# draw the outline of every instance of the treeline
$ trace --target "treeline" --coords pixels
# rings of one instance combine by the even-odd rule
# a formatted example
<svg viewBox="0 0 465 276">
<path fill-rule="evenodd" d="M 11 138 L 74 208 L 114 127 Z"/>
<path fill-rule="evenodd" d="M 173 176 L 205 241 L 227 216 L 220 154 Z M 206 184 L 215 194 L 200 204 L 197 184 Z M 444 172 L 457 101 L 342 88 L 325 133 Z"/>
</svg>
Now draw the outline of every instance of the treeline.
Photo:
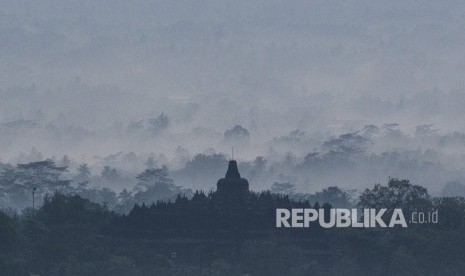
<svg viewBox="0 0 465 276">
<path fill-rule="evenodd" d="M 15 165 L 6 165 L 0 171 L 0 205 L 4 209 L 10 209 L 9 212 L 19 212 L 25 209 L 30 212 L 34 201 L 40 206 L 46 193 L 51 194 L 55 192 L 78 195 L 91 201 L 105 206 L 118 213 L 128 213 L 136 203 L 149 205 L 158 201 L 173 201 L 180 194 L 190 198 L 194 196 L 194 192 L 189 188 L 184 188 L 176 184 L 167 166 L 156 167 L 154 160 L 148 160 L 147 168 L 134 177 L 135 183 L 132 188 L 125 188 L 118 192 L 111 188 L 116 183 L 126 181 L 130 183 L 134 180 L 123 179 L 117 169 L 107 166 L 102 169 L 101 176 L 105 181 L 103 188 L 95 185 L 97 181 L 91 175 L 90 169 L 87 164 L 80 164 L 76 173 L 71 173 L 68 166 L 70 161 L 61 161 L 58 166 L 54 160 L 47 160 Z M 273 193 L 289 195 L 291 199 L 304 201 L 319 202 L 326 201 L 338 207 L 349 207 L 353 205 L 353 191 L 347 191 L 334 186 L 326 188 L 319 192 L 312 194 L 295 193 L 295 185 L 288 182 L 274 182 L 269 190 Z M 224 155 L 197 155 L 195 159 L 185 167 L 187 174 L 198 172 L 208 171 L 208 166 L 216 166 L 222 170 L 222 175 L 227 165 Z M 262 158 L 257 158 L 253 166 L 252 175 L 263 174 L 265 162 Z M 215 184 L 217 179 L 212 179 Z"/>
<path fill-rule="evenodd" d="M 465 196 L 465 175 L 456 161 L 461 158 L 444 153 L 445 146 L 449 153 L 459 154 L 465 135 L 458 133 L 439 135 L 430 125 L 418 126 L 413 136 L 405 134 L 396 123 L 382 126 L 368 125 L 358 130 L 331 137 L 321 137 L 322 141 L 312 142 L 311 136 L 298 129 L 274 139 L 266 156 L 250 157 L 250 151 L 242 149 L 250 159 L 238 163 L 241 174 L 250 181 L 252 189 L 256 191 L 269 190 L 274 182 L 291 185 L 294 189 L 288 189 L 285 193 L 313 193 L 324 188 L 335 185 L 348 189 L 363 189 L 386 179 L 390 176 L 409 179 L 416 183 L 420 183 L 436 195 L 458 195 Z M 86 198 L 103 204 L 105 202 L 111 207 L 120 201 L 119 194 L 124 189 L 133 194 L 140 191 L 134 189 L 138 184 L 137 176 L 146 169 L 160 169 L 165 165 L 169 165 L 169 174 L 177 186 L 187 189 L 208 191 L 215 188 L 216 181 L 223 176 L 229 158 L 226 154 L 218 153 L 212 148 L 207 149 L 202 153 L 194 154 L 180 146 L 170 155 L 150 153 L 118 152 L 104 156 L 95 156 L 91 159 L 87 158 L 88 164 L 75 157 L 51 157 L 56 166 L 67 167 L 64 177 L 71 181 L 72 186 L 86 183 Z M 32 161 L 43 161 L 45 156 L 36 150 L 21 157 L 10 159 L 13 164 L 0 164 L 0 173 L 6 169 L 14 169 L 16 163 L 23 164 Z M 236 137 L 243 137 L 244 130 L 238 132 Z M 112 190 L 103 190 L 108 186 Z M 156 200 L 168 198 L 153 198 Z M 173 193 L 172 200 L 177 194 Z"/>
<path fill-rule="evenodd" d="M 266 192 L 235 197 L 214 193 L 195 192 L 192 198 L 180 195 L 174 201 L 160 201 L 149 205 L 137 203 L 127 215 L 117 214 L 106 207 L 89 201 L 77 195 L 66 195 L 59 193 L 45 196 L 43 203 L 36 211 L 11 216 L 0 213 L 0 270 L 3 275 L 209 275 L 449 275 L 463 275 L 465 271 L 465 199 L 458 197 L 432 198 L 425 189 L 406 180 L 391 179 L 387 185 L 377 185 L 365 191 L 358 197 L 356 206 L 364 208 L 401 208 L 407 213 L 414 210 L 437 210 L 439 214 L 439 224 L 411 225 L 407 228 L 341 229 L 324 229 L 316 227 L 305 229 L 276 229 L 274 213 L 277 207 L 296 208 L 314 207 L 331 208 L 329 203 L 294 200 L 287 196 Z"/>
<path fill-rule="evenodd" d="M 77 175 L 70 175 L 66 165 L 58 165 L 50 159 L 42 161 L 32 162 L 15 166 L 7 165 L 0 173 L 0 203 L 3 208 L 10 208 L 12 212 L 20 211 L 24 208 L 32 207 L 34 201 L 40 204 L 46 194 L 57 192 L 65 194 L 76 194 L 93 202 L 101 204 L 120 213 L 127 213 L 137 203 L 150 203 L 159 200 L 175 199 L 177 194 L 192 195 L 192 191 L 175 185 L 174 180 L 169 177 L 169 170 L 165 165 L 160 168 L 149 167 L 135 177 L 137 182 L 132 189 L 124 189 L 118 193 L 109 187 L 121 180 L 117 170 L 106 165 L 102 172 L 102 177 L 108 181 L 108 186 L 102 187 L 97 187 L 91 184 L 91 175 L 89 167 L 85 164 L 80 164 Z"/>
<path fill-rule="evenodd" d="M 215 189 L 215 182 L 224 175 L 229 157 L 212 149 L 208 152 L 192 156 L 184 149 L 178 148 L 171 161 L 164 155 L 126 153 L 121 152 L 104 157 L 95 157 L 95 163 L 91 165 L 79 162 L 65 155 L 61 158 L 44 159 L 43 155 L 37 152 L 20 160 L 42 160 L 18 165 L 0 163 L 0 206 L 11 207 L 19 211 L 32 205 L 32 186 L 38 186 L 36 196 L 39 203 L 45 192 L 40 186 L 49 186 L 51 191 L 66 189 L 100 204 L 106 204 L 109 208 L 126 214 L 135 203 L 151 203 L 158 200 L 174 200 L 179 192 L 191 197 L 196 189 L 208 191 Z M 391 175 L 412 180 L 423 185 L 436 195 L 452 196 L 456 195 L 465 196 L 465 178 L 451 166 L 446 166 L 441 163 L 442 158 L 433 150 L 397 150 L 371 154 L 366 148 L 370 143 L 370 137 L 381 130 L 374 126 L 368 126 L 360 131 L 344 134 L 327 140 L 322 147 L 311 152 L 303 151 L 298 155 L 288 152 L 284 154 L 274 153 L 267 157 L 258 156 L 251 160 L 238 163 L 240 173 L 251 182 L 251 189 L 255 191 L 269 190 L 275 193 L 288 194 L 295 198 L 307 198 L 313 201 L 322 199 L 310 198 L 306 193 L 321 194 L 320 190 L 336 185 L 352 197 L 363 189 Z M 288 143 L 306 143 L 305 135 L 297 131 L 277 140 Z M 47 172 L 52 181 L 36 185 L 25 178 L 35 178 L 42 171 Z M 401 135 L 392 126 L 387 133 Z M 165 164 L 179 164 L 169 169 Z M 384 139 L 391 141 L 393 137 L 387 135 Z M 345 206 L 347 202 L 342 202 L 336 206 Z M 343 199 L 341 201 L 350 201 L 354 198 Z M 56 180 L 68 181 L 60 184 Z M 66 168 L 60 172 L 56 168 Z M 41 164 L 41 168 L 32 168 Z M 59 174 L 58 180 L 54 177 Z"/>
</svg>

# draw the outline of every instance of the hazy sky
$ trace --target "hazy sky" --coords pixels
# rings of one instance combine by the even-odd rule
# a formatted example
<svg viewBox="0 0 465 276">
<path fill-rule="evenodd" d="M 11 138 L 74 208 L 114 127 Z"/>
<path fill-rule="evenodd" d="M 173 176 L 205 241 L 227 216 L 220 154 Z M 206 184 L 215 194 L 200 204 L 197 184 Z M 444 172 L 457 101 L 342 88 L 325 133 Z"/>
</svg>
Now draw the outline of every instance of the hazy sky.
<svg viewBox="0 0 465 276">
<path fill-rule="evenodd" d="M 178 145 L 192 152 L 201 152 L 210 147 L 229 152 L 229 148 L 220 143 L 224 132 L 239 123 L 251 132 L 251 141 L 258 153 L 267 154 L 266 142 L 299 128 L 315 139 L 317 144 L 331 135 L 359 129 L 368 124 L 398 123 L 403 131 L 413 133 L 416 125 L 431 124 L 442 133 L 464 130 L 465 102 L 464 74 L 465 70 L 465 2 L 448 0 L 388 1 L 361 0 L 281 1 L 274 0 L 236 1 L 80 1 L 46 0 L 40 1 L 0 0 L 0 139 L 4 146 L 0 154 L 4 161 L 20 152 L 29 152 L 33 146 L 46 154 L 68 153 L 74 156 L 110 153 L 120 151 L 173 153 Z M 129 126 L 157 117 L 162 112 L 166 113 L 171 122 L 164 134 L 153 137 L 128 131 Z"/>
</svg>

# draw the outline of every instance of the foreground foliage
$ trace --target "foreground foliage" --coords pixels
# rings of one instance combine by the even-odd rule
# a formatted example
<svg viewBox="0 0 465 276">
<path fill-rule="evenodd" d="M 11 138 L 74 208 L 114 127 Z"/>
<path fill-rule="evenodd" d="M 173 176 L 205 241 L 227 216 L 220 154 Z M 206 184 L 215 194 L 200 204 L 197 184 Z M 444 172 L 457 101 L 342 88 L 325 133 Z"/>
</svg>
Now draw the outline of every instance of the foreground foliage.
<svg viewBox="0 0 465 276">
<path fill-rule="evenodd" d="M 180 195 L 174 202 L 160 202 L 148 206 L 144 204 L 135 206 L 128 215 L 120 215 L 108 210 L 106 206 L 93 203 L 76 195 L 55 194 L 45 198 L 43 206 L 32 216 L 31 212 L 20 216 L 0 214 L 0 270 L 3 275 L 241 275 L 464 275 L 465 269 L 465 200 L 458 197 L 430 198 L 426 191 L 405 181 L 391 180 L 388 186 L 377 186 L 361 195 L 359 203 L 366 207 L 374 207 L 382 203 L 391 208 L 400 207 L 416 209 L 421 206 L 438 210 L 440 217 L 440 224 L 412 226 L 408 228 L 380 229 L 322 229 L 317 226 L 305 229 L 274 229 L 274 212 L 277 207 L 295 208 L 320 207 L 319 203 L 290 200 L 287 196 L 268 193 L 250 194 L 242 198 L 231 198 L 215 193 L 205 194 L 199 191 L 190 199 Z M 329 208 L 330 204 L 320 204 L 325 208 Z"/>
</svg>

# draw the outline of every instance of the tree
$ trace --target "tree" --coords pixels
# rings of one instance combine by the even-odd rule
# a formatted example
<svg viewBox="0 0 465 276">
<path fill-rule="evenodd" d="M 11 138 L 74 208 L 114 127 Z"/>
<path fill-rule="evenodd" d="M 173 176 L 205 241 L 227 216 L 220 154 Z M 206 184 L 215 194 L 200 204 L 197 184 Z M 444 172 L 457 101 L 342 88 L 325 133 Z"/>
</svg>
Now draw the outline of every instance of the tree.
<svg viewBox="0 0 465 276">
<path fill-rule="evenodd" d="M 391 210 L 395 208 L 401 208 L 405 211 L 413 211 L 418 210 L 425 211 L 431 204 L 430 197 L 426 188 L 416 185 L 411 184 L 408 180 L 400 180 L 395 178 L 390 180 L 387 186 L 376 184 L 373 189 L 367 189 L 359 196 L 359 206 L 367 208 L 374 208 L 378 209 L 385 208 Z"/>
<path fill-rule="evenodd" d="M 219 154 L 213 153 L 211 154 L 196 154 L 191 160 L 186 163 L 185 167 L 177 172 L 177 180 L 183 183 L 188 183 L 190 187 L 197 188 L 205 188 L 205 184 L 210 183 L 216 183 L 218 176 L 224 175 L 224 168 L 228 166 L 228 161 L 225 155 L 220 153 Z"/>
<path fill-rule="evenodd" d="M 109 181 L 116 181 L 120 179 L 120 176 L 118 171 L 116 168 L 112 168 L 109 166 L 105 166 L 102 171 L 101 174 L 102 178 Z"/>
<path fill-rule="evenodd" d="M 253 162 L 254 170 L 262 172 L 266 169 L 267 160 L 262 156 L 257 156 Z"/>
<path fill-rule="evenodd" d="M 67 171 L 67 167 L 61 166 L 56 166 L 54 162 L 50 160 L 44 160 L 46 161 L 41 161 L 24 164 L 18 164 L 16 171 L 17 174 L 15 184 L 19 185 L 23 188 L 28 190 L 37 189 L 37 193 L 42 193 L 48 191 L 54 191 L 58 189 L 62 189 L 70 185 L 70 180 L 61 179 L 62 174 Z"/>
<path fill-rule="evenodd" d="M 19 164 L 15 167 L 8 168 L 4 169 L 0 175 L 0 193 L 6 200 L 11 207 L 22 208 L 29 204 L 33 193 L 39 196 L 44 193 L 60 190 L 63 191 L 68 188 L 69 188 L 70 180 L 64 179 L 63 173 L 67 171 L 67 167 L 58 166 L 51 160 L 44 160 L 46 161 L 41 161 L 24 164 Z"/>
<path fill-rule="evenodd" d="M 90 170 L 87 164 L 85 163 L 81 164 L 80 163 L 78 170 L 78 174 L 75 179 L 76 182 L 81 183 L 89 181 L 91 174 Z"/>
<path fill-rule="evenodd" d="M 143 202 L 150 203 L 162 199 L 166 200 L 173 198 L 180 192 L 180 188 L 174 184 L 174 180 L 169 177 L 169 173 L 167 165 L 163 165 L 162 168 L 157 168 L 147 169 L 141 173 L 136 177 L 138 180 L 137 189 L 139 190 L 134 196 L 136 202 Z"/>
<path fill-rule="evenodd" d="M 133 208 L 135 203 L 134 200 L 133 194 L 125 188 L 125 189 L 122 190 L 118 195 L 119 204 L 115 206 L 115 211 L 118 213 L 129 213 L 129 211 Z"/>
<path fill-rule="evenodd" d="M 167 186 L 167 187 L 171 187 L 174 186 L 174 181 L 170 178 L 169 177 L 168 166 L 164 165 L 159 169 L 155 168 L 147 169 L 143 172 L 137 175 L 137 177 L 136 177 L 139 181 L 137 185 L 138 185 L 138 187 L 147 189 L 157 185 L 163 184 Z"/>
<path fill-rule="evenodd" d="M 0 211 L 0 256 L 6 254 L 8 254 L 13 250 L 18 238 L 17 236 L 15 221 L 9 217 L 2 211 Z"/>
<path fill-rule="evenodd" d="M 225 131 L 224 135 L 225 141 L 248 141 L 250 137 L 250 134 L 248 130 L 238 124 L 231 129 Z"/>
<path fill-rule="evenodd" d="M 316 192 L 315 194 L 311 196 L 309 200 L 313 202 L 327 202 L 331 204 L 332 206 L 340 208 L 343 207 L 348 208 L 352 206 L 353 205 L 352 201 L 351 196 L 347 191 L 343 190 L 336 186 L 331 186 L 329 187 L 324 189 L 320 192 Z"/>
<path fill-rule="evenodd" d="M 96 201 L 99 203 L 101 202 L 102 203 L 110 208 L 113 208 L 118 204 L 118 200 L 117 195 L 114 191 L 107 187 L 105 187 L 100 190 L 99 191 L 99 195 L 100 201 Z"/>
<path fill-rule="evenodd" d="M 12 192 L 15 188 L 15 184 L 18 177 L 18 175 L 14 169 L 10 168 L 5 168 L 0 175 L 0 191 L 2 196 L 6 196 L 7 194 Z"/>
<path fill-rule="evenodd" d="M 166 129 L 169 125 L 169 119 L 165 114 L 163 111 L 157 118 L 154 118 L 149 120 L 150 128 L 153 133 L 157 134 L 161 132 Z"/>
<path fill-rule="evenodd" d="M 152 169 L 156 167 L 156 162 L 154 158 L 155 157 L 149 157 L 145 163 L 145 165 L 146 165 L 148 169 Z"/>
<path fill-rule="evenodd" d="M 2 204 L 5 204 L 10 207 L 17 208 L 24 208 L 26 202 L 28 203 L 30 199 L 31 195 L 31 191 L 26 191 L 23 186 L 17 184 L 18 174 L 17 170 L 14 168 L 5 168 L 0 175 L 0 197 L 2 200 Z"/>
<path fill-rule="evenodd" d="M 128 191 L 125 187 L 118 195 L 118 197 L 119 201 L 123 203 L 132 199 L 132 192 Z"/>
<path fill-rule="evenodd" d="M 348 133 L 340 135 L 338 138 L 329 139 L 323 143 L 323 149 L 328 152 L 327 155 L 328 158 L 340 158 L 345 159 L 355 154 L 363 153 L 371 141 L 367 138 L 362 136 L 356 132 L 353 133 Z"/>
<path fill-rule="evenodd" d="M 71 164 L 71 159 L 66 155 L 64 155 L 60 161 L 60 166 L 69 167 Z"/>
</svg>

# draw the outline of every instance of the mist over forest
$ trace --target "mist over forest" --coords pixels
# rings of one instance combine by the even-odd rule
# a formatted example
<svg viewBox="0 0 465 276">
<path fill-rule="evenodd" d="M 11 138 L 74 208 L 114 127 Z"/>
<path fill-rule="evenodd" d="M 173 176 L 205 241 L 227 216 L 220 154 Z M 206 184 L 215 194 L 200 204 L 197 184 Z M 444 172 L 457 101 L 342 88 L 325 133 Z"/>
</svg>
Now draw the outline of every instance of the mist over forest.
<svg viewBox="0 0 465 276">
<path fill-rule="evenodd" d="M 462 192 L 465 181 L 465 86 L 463 82 L 465 52 L 465 3 L 461 1 L 375 1 L 371 0 L 331 1 L 136 1 L 6 1 L 0 0 L 0 158 L 3 171 L 21 164 L 49 159 L 69 170 L 62 176 L 76 186 L 81 183 L 79 167 L 88 164 L 88 187 L 107 188 L 119 193 L 125 189 L 132 190 L 139 181 L 136 177 L 147 168 L 161 168 L 165 165 L 176 186 L 185 189 L 210 191 L 225 173 L 232 146 L 242 176 L 250 180 L 252 191 L 271 190 L 275 182 L 295 186 L 294 193 L 314 193 L 331 186 L 360 191 L 377 183 L 386 183 L 390 177 L 405 179 L 425 187 L 434 195 L 446 193 L 445 187 L 457 187 L 452 193 Z"/>
</svg>

